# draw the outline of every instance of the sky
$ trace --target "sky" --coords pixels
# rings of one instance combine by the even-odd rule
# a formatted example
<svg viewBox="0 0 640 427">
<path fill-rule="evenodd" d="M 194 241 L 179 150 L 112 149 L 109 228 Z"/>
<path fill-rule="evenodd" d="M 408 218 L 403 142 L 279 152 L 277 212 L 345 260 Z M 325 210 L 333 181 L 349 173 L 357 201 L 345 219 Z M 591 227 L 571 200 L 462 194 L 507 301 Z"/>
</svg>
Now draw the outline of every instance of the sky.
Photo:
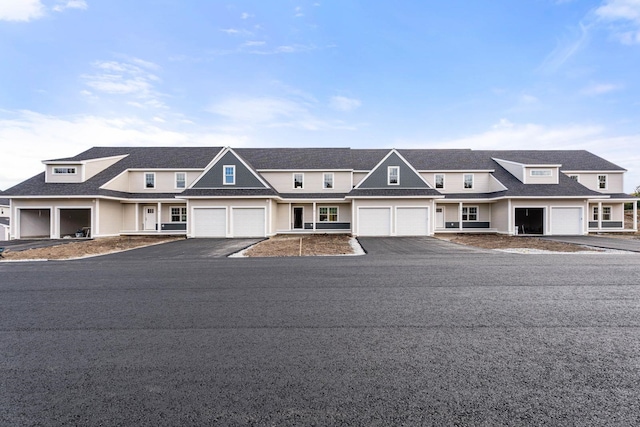
<svg viewBox="0 0 640 427">
<path fill-rule="evenodd" d="M 522 149 L 586 149 L 627 169 L 624 191 L 631 192 L 640 184 L 640 0 L 454 0 L 444 1 L 400 0 L 394 2 L 371 0 L 0 0 L 0 191 L 43 171 L 42 160 L 70 157 L 94 146 L 185 146 Z"/>
</svg>

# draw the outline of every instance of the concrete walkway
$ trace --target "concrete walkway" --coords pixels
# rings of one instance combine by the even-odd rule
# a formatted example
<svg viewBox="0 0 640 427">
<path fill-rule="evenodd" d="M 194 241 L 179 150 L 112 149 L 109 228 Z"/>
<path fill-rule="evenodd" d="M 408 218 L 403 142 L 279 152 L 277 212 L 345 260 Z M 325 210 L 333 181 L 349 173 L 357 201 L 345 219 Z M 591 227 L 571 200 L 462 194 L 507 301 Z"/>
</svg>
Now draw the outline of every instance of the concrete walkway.
<svg viewBox="0 0 640 427">
<path fill-rule="evenodd" d="M 640 238 L 607 237 L 601 236 L 590 235 L 588 236 L 545 236 L 539 238 L 549 240 L 582 245 L 600 248 L 622 250 L 636 252 L 640 253 Z"/>
</svg>

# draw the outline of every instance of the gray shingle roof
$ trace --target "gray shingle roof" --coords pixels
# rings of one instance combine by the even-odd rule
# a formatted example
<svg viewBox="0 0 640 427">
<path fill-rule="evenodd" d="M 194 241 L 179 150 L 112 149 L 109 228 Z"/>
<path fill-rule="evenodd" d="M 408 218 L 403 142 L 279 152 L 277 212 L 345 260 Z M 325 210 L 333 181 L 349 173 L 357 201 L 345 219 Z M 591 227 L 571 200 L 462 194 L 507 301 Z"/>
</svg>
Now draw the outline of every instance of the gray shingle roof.
<svg viewBox="0 0 640 427">
<path fill-rule="evenodd" d="M 175 196 L 179 198 L 198 197 L 228 197 L 251 196 L 277 196 L 278 194 L 275 190 L 264 188 L 247 189 L 237 188 L 214 188 L 210 189 L 188 189 L 181 193 Z"/>
<path fill-rule="evenodd" d="M 350 152 L 350 148 L 240 148 L 238 149 L 233 149 L 257 170 L 266 169 L 319 169 L 323 170 L 340 169 L 351 169 Z"/>
<path fill-rule="evenodd" d="M 441 193 L 434 189 L 393 189 L 382 188 L 378 189 L 353 189 L 347 196 L 347 198 L 368 197 L 409 197 L 413 196 L 436 197 L 442 197 Z"/>
<path fill-rule="evenodd" d="M 5 198 L 0 198 L 0 205 L 7 206 L 9 206 L 10 202 L 9 199 Z"/>
</svg>

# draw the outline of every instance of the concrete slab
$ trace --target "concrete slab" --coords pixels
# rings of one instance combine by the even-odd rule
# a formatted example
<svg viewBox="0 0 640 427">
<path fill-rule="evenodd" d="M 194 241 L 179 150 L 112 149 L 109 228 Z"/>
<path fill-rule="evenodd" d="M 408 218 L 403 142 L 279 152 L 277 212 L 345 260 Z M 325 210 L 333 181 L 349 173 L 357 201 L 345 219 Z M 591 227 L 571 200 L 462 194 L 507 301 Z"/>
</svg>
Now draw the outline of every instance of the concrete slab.
<svg viewBox="0 0 640 427">
<path fill-rule="evenodd" d="M 636 238 L 610 237 L 589 235 L 587 236 L 548 236 L 540 237 L 543 239 L 567 243 L 577 244 L 599 248 L 620 250 L 636 252 L 640 252 L 640 239 Z"/>
</svg>

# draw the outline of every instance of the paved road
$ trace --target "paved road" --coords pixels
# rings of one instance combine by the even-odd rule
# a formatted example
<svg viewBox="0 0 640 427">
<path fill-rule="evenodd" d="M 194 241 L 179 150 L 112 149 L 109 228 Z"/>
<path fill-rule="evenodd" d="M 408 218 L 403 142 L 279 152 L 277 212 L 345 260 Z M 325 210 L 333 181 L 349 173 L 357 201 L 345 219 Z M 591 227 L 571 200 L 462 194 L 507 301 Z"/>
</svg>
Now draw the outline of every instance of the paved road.
<svg viewBox="0 0 640 427">
<path fill-rule="evenodd" d="M 556 241 L 583 245 L 601 248 L 622 250 L 636 252 L 640 252 L 640 239 L 634 238 L 630 239 L 624 238 L 608 237 L 588 235 L 590 236 L 545 236 L 540 238 Z"/>
<path fill-rule="evenodd" d="M 457 256 L 435 252 L 430 254 L 341 257 L 258 259 L 201 258 L 160 259 L 109 256 L 66 262 L 0 264 L 0 425 L 381 425 L 638 425 L 640 421 L 640 275 L 638 255 L 520 255 L 459 252 Z"/>
</svg>

